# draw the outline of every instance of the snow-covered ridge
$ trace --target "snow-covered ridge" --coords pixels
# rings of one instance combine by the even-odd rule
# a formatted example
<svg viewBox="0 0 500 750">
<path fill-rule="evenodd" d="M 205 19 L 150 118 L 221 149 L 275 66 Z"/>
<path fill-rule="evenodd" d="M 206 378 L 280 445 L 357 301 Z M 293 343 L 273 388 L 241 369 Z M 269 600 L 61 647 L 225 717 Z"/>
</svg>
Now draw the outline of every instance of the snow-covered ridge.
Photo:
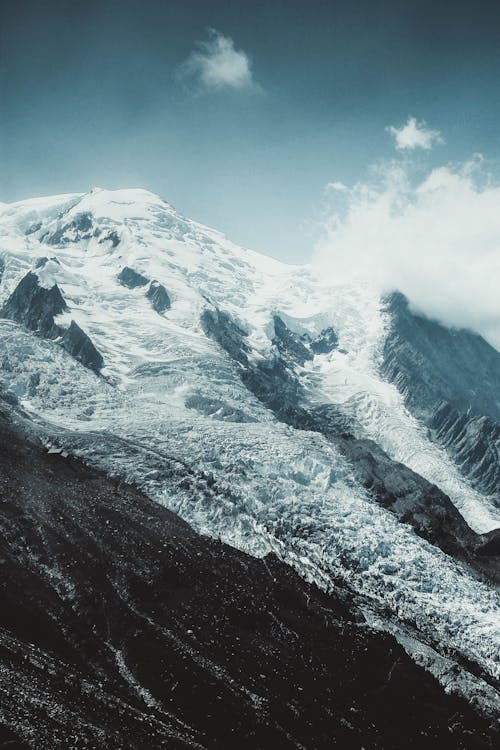
<svg viewBox="0 0 500 750">
<path fill-rule="evenodd" d="M 93 190 L 87 194 L 39 198 L 0 207 L 0 230 L 6 268 L 0 290 L 0 303 L 6 299 L 22 276 L 42 257 L 50 259 L 36 271 L 41 285 L 47 288 L 57 283 L 69 308 L 56 322 L 64 326 L 73 320 L 88 334 L 104 357 L 104 373 L 124 389 L 153 362 L 155 367 L 221 356 L 216 346 L 204 335 L 199 323 L 202 310 L 211 305 L 225 310 L 246 330 L 253 356 L 269 356 L 273 332 L 272 315 L 278 313 L 292 331 L 315 336 L 330 325 L 340 338 L 337 350 L 318 356 L 304 368 L 312 403 L 338 403 L 349 413 L 355 415 L 364 434 L 377 442 L 391 455 L 441 487 L 450 496 L 471 526 L 482 532 L 500 526 L 500 514 L 489 501 L 471 489 L 442 449 L 428 442 L 424 430 L 410 417 L 396 388 L 382 380 L 378 372 L 378 361 L 386 332 L 386 320 L 378 294 L 367 286 L 338 285 L 334 279 L 320 279 L 310 266 L 291 266 L 235 245 L 218 232 L 185 218 L 158 196 L 143 190 Z M 123 267 L 129 267 L 151 281 L 162 283 L 173 303 L 167 315 L 159 315 L 145 297 L 143 289 L 125 287 L 116 280 Z"/>
<path fill-rule="evenodd" d="M 18 397 L 26 409 L 52 423 L 52 439 L 114 473 L 126 476 L 202 530 L 259 555 L 273 548 L 324 586 L 332 575 L 344 575 L 361 594 L 390 609 L 396 617 L 416 622 L 423 639 L 436 648 L 441 643 L 477 661 L 490 674 L 497 673 L 496 655 L 500 639 L 496 593 L 374 503 L 354 479 L 347 460 L 321 435 L 286 427 L 242 384 L 239 365 L 204 332 L 200 319 L 204 310 L 225 310 L 245 334 L 249 360 L 259 362 L 273 354 L 274 316 L 278 314 L 292 332 L 311 340 L 332 327 L 339 345 L 296 366 L 309 405 L 332 404 L 354 419 L 359 436 L 371 438 L 391 456 L 443 488 L 472 527 L 481 532 L 500 526 L 500 513 L 488 499 L 471 488 L 442 449 L 430 442 L 423 427 L 408 414 L 397 388 L 381 379 L 378 365 L 387 330 L 386 314 L 377 293 L 367 285 L 348 285 L 320 277 L 310 266 L 291 266 L 234 245 L 222 234 L 183 217 L 162 199 L 144 190 L 95 191 L 85 194 L 33 200 L 0 207 L 1 254 L 5 264 L 0 291 L 1 305 L 31 269 L 45 289 L 57 284 L 69 309 L 56 318 L 61 327 L 74 320 L 94 343 L 104 360 L 101 378 L 84 369 L 54 343 L 26 333 L 10 321 L 0 321 L 2 349 L 1 383 Z M 168 294 L 171 308 L 159 314 L 146 294 L 152 282 L 159 282 Z M 126 267 L 146 280 L 126 285 L 118 278 Z M 196 478 L 187 480 L 176 467 L 189 466 Z"/>
</svg>

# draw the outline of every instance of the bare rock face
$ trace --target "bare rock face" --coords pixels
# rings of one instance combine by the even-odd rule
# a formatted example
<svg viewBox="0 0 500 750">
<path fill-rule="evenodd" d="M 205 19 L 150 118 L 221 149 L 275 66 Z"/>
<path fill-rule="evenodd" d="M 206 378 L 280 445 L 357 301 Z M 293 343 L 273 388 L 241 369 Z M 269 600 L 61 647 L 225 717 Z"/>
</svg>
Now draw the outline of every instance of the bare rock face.
<svg viewBox="0 0 500 750">
<path fill-rule="evenodd" d="M 171 302 L 167 291 L 161 283 L 157 281 L 152 281 L 146 293 L 146 296 L 150 302 L 154 310 L 160 314 L 162 314 L 171 307 Z"/>
<path fill-rule="evenodd" d="M 408 410 L 429 428 L 431 438 L 445 447 L 458 466 L 479 490 L 500 496 L 500 354 L 480 336 L 467 330 L 447 328 L 434 321 L 412 313 L 404 296 L 400 294 L 393 294 L 385 301 L 391 318 L 390 330 L 386 341 L 381 369 L 384 376 L 396 385 L 403 395 Z"/>
<path fill-rule="evenodd" d="M 339 340 L 336 332 L 331 326 L 322 331 L 318 337 L 311 342 L 311 351 L 315 354 L 327 354 L 338 348 Z"/>
<path fill-rule="evenodd" d="M 89 213 L 84 212 L 79 214 L 71 221 L 61 226 L 51 234 L 46 234 L 41 238 L 44 243 L 51 245 L 58 245 L 69 242 L 74 243 L 90 239 L 92 235 L 93 225 L 93 216 Z M 39 227 L 33 231 L 38 231 Z"/>
<path fill-rule="evenodd" d="M 145 286 L 149 281 L 149 279 L 128 266 L 125 266 L 118 275 L 117 278 L 120 284 L 130 289 Z"/>
<path fill-rule="evenodd" d="M 87 334 L 72 320 L 70 326 L 64 332 L 62 336 L 61 344 L 65 350 L 86 367 L 98 373 L 104 365 L 104 361 L 102 356 L 96 348 Z"/>
<path fill-rule="evenodd" d="M 87 334 L 73 320 L 67 329 L 59 325 L 54 321 L 56 316 L 69 310 L 57 284 L 48 289 L 40 285 L 38 275 L 31 270 L 19 283 L 3 307 L 0 311 L 0 317 L 7 318 L 15 321 L 45 338 L 52 339 L 58 339 L 62 347 L 85 366 L 98 373 L 104 365 L 103 357 L 98 351 Z"/>
<path fill-rule="evenodd" d="M 279 315 L 274 315 L 273 320 L 275 334 L 273 338 L 273 343 L 282 357 L 291 359 L 302 366 L 307 360 L 312 360 L 313 355 L 307 345 L 308 338 L 301 337 L 289 329 Z"/>
<path fill-rule="evenodd" d="M 248 365 L 248 359 L 247 354 L 249 348 L 245 340 L 247 333 L 236 323 L 232 319 L 227 313 L 218 309 L 212 310 L 207 309 L 202 313 L 200 321 L 205 334 L 216 341 L 231 357 L 242 365 Z"/>
<path fill-rule="evenodd" d="M 55 324 L 54 319 L 57 315 L 67 311 L 67 306 L 57 284 L 49 289 L 40 286 L 38 276 L 30 271 L 19 283 L 14 291 L 5 304 L 0 312 L 1 316 L 15 321 L 46 338 L 56 338 L 59 334 L 59 327 Z"/>
</svg>

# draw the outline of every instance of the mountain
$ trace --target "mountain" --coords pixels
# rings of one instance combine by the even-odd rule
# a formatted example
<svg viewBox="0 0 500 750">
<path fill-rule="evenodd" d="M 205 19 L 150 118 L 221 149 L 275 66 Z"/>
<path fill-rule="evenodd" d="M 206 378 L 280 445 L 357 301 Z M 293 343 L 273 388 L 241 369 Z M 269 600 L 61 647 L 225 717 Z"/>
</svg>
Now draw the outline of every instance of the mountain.
<svg viewBox="0 0 500 750">
<path fill-rule="evenodd" d="M 42 489 L 31 488 L 29 465 L 1 492 L 13 494 L 16 481 L 24 488 L 15 512 L 4 507 L 6 518 L 26 507 L 40 508 L 40 518 L 23 515 L 7 536 L 12 561 L 9 581 L 21 580 L 23 545 L 45 549 L 34 561 L 29 584 L 3 593 L 29 609 L 40 578 L 57 602 L 51 622 L 60 620 L 72 643 L 90 643 L 83 667 L 119 685 L 112 700 L 130 700 L 130 690 L 160 702 L 160 722 L 167 705 L 144 638 L 139 638 L 130 669 L 128 636 L 102 631 L 102 610 L 88 601 L 82 611 L 80 589 L 94 591 L 113 621 L 125 606 L 124 627 L 164 628 L 158 590 L 174 598 L 181 619 L 188 605 L 175 590 L 203 577 L 198 563 L 205 562 L 216 588 L 208 598 L 190 598 L 189 612 L 239 610 L 247 617 L 268 607 L 283 633 L 281 618 L 295 618 L 296 655 L 280 642 L 268 643 L 275 671 L 290 671 L 296 659 L 316 659 L 331 677 L 327 633 L 318 634 L 318 651 L 310 650 L 312 621 L 293 609 L 301 597 L 319 597 L 337 623 L 331 636 L 336 649 L 352 648 L 365 637 L 379 644 L 381 661 L 396 649 L 415 696 L 400 694 L 422 710 L 425 690 L 435 693 L 439 716 L 429 712 L 427 728 L 407 727 L 415 747 L 430 747 L 429 732 L 442 741 L 449 695 L 460 702 L 460 729 L 493 743 L 493 729 L 476 728 L 499 714 L 499 663 L 500 495 L 499 490 L 500 354 L 473 332 L 451 330 L 412 311 L 402 294 L 383 299 L 367 284 L 345 284 L 308 266 L 290 266 L 236 246 L 219 233 L 183 217 L 162 199 L 144 190 L 96 191 L 32 200 L 0 207 L 0 333 L 1 349 L 0 388 L 6 413 L 22 432 L 11 460 L 17 464 L 34 439 Z M 265 723 L 246 713 L 235 736 L 249 747 L 277 747 L 276 721 L 291 738 L 289 747 L 319 747 L 340 723 L 323 715 L 329 693 L 324 685 L 302 685 L 320 713 L 308 713 L 304 704 L 268 711 Z M 224 665 L 224 683 L 252 684 L 251 693 L 268 702 L 266 669 L 249 679 L 261 637 Z M 189 725 L 178 736 L 208 747 L 233 746 L 221 733 L 219 713 L 207 725 L 191 717 L 187 696 L 173 714 Z M 365 722 L 381 709 L 372 689 L 365 693 L 363 721 L 350 722 L 368 747 L 397 747 L 399 741 L 384 721 L 372 736 Z M 160 539 L 173 534 L 193 541 L 168 547 L 184 573 L 156 577 Z M 208 645 L 219 638 L 215 617 L 199 620 L 198 658 L 221 665 Z M 67 487 L 69 466 L 81 480 L 73 502 L 62 494 L 51 511 L 48 475 L 56 489 Z M 47 639 L 34 644 L 69 670 L 65 642 L 51 643 L 49 625 L 42 625 Z M 260 581 L 264 563 L 291 593 L 285 604 Z M 60 562 L 51 577 L 46 570 L 60 553 L 49 537 L 67 540 L 70 574 Z M 28 614 L 4 625 L 5 637 L 35 643 L 22 629 Z M 363 665 L 345 650 L 356 684 L 349 701 L 367 680 Z M 288 711 L 298 711 L 319 734 L 304 736 Z M 112 703 L 107 696 L 84 708 L 83 723 Z M 110 549 L 103 505 L 112 509 L 117 538 Z M 22 738 L 26 742 L 38 719 L 26 709 Z M 242 579 L 228 577 L 227 568 L 252 570 Z M 98 478 L 102 484 L 91 500 L 85 488 Z M 454 747 L 474 747 L 472 740 L 456 735 Z M 272 703 L 283 699 L 283 685 L 275 682 Z M 355 633 L 343 643 L 343 617 Z M 96 559 L 107 573 L 104 583 L 95 573 Z M 344 689 L 341 668 L 332 692 Z M 151 717 L 144 733 L 161 731 Z M 224 714 L 232 704 L 225 693 L 220 699 Z M 83 633 L 82 617 L 96 624 Z M 166 659 L 164 632 L 158 658 Z M 266 639 L 255 614 L 254 630 Z M 126 710 L 113 702 L 113 717 Z M 112 486 L 126 487 L 120 500 Z M 13 436 L 4 431 L 4 450 Z M 191 671 L 182 685 L 198 679 Z M 351 747 L 339 733 L 339 746 Z"/>
<path fill-rule="evenodd" d="M 427 747 L 491 748 L 491 731 L 486 720 L 476 715 L 463 698 L 446 694 L 436 679 L 414 663 L 394 637 L 366 627 L 348 586 L 341 582 L 327 594 L 307 583 L 271 553 L 259 560 L 209 537 L 201 537 L 175 515 L 130 486 L 60 454 L 47 452 L 37 439 L 37 429 L 5 402 L 0 409 L 2 605 L 0 612 L 0 739 L 17 740 L 16 747 L 203 748 L 271 748 L 330 747 L 357 748 L 362 743 L 374 748 Z M 409 704 L 415 706 L 409 718 L 404 711 Z"/>
</svg>

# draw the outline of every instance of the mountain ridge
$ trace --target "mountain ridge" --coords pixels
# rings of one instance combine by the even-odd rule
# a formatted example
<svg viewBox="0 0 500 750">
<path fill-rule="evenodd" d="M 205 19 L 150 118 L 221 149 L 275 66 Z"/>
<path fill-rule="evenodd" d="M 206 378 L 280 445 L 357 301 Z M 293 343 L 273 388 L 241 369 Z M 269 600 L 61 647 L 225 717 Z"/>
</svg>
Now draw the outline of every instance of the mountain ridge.
<svg viewBox="0 0 500 750">
<path fill-rule="evenodd" d="M 370 285 L 323 278 L 311 267 L 291 266 L 237 247 L 218 232 L 184 218 L 161 199 L 144 191 L 102 191 L 17 204 L 0 211 L 3 269 L 0 303 L 13 313 L 0 322 L 2 349 L 0 388 L 41 428 L 48 449 L 78 457 L 91 467 L 136 486 L 201 532 L 261 558 L 271 552 L 328 592 L 340 578 L 365 602 L 368 620 L 395 636 L 415 661 L 435 675 L 444 687 L 494 710 L 498 697 L 498 593 L 493 583 L 499 573 L 498 535 L 500 507 L 493 485 L 482 486 L 470 478 L 484 460 L 481 446 L 439 437 L 439 427 L 426 422 L 425 412 L 439 415 L 438 404 L 456 408 L 437 388 L 443 377 L 436 363 L 421 356 L 421 339 L 411 333 L 421 320 L 403 306 L 406 328 L 398 327 L 398 314 Z M 25 325 L 35 307 L 29 301 L 14 306 L 16 290 L 29 273 L 38 277 L 36 292 L 58 288 L 67 309 L 51 315 L 59 335 L 44 335 L 41 324 Z M 64 336 L 74 322 L 103 358 L 98 375 L 64 347 Z M 494 367 L 482 350 L 477 386 L 487 381 L 491 400 L 496 397 Z M 437 323 L 430 326 L 428 346 L 436 346 L 451 333 Z M 460 341 L 469 339 L 462 333 L 451 366 L 460 371 Z M 427 379 L 425 392 L 414 383 L 415 368 Z M 467 471 L 460 449 L 477 462 Z M 420 398 L 420 412 L 408 400 L 409 391 Z M 459 672 L 443 667 L 451 657 Z M 449 379 L 458 399 L 460 382 Z"/>
</svg>

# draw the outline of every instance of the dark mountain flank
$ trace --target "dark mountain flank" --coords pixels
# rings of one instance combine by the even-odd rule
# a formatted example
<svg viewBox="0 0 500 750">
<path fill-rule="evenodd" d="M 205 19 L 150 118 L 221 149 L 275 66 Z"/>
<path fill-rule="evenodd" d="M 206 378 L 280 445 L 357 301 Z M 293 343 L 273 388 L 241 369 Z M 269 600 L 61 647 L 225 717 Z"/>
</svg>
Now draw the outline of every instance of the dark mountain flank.
<svg viewBox="0 0 500 750">
<path fill-rule="evenodd" d="M 403 395 L 408 410 L 429 428 L 431 438 L 445 447 L 460 468 L 478 489 L 500 497 L 500 354 L 479 335 L 465 329 L 449 329 L 434 321 L 413 313 L 403 295 L 396 293 L 387 298 L 386 305 L 391 321 L 381 366 L 382 374 L 395 384 Z"/>
<path fill-rule="evenodd" d="M 491 729 L 463 700 L 445 693 L 435 679 L 413 663 L 393 638 L 370 629 L 355 608 L 348 588 L 340 588 L 328 595 L 308 584 L 274 556 L 255 559 L 215 540 L 199 536 L 183 521 L 133 488 L 90 468 L 73 458 L 50 453 L 25 432 L 20 416 L 4 401 L 0 415 L 0 747 L 49 749 L 62 748 L 286 748 L 448 748 L 468 750 L 493 748 L 495 739 Z"/>
</svg>

